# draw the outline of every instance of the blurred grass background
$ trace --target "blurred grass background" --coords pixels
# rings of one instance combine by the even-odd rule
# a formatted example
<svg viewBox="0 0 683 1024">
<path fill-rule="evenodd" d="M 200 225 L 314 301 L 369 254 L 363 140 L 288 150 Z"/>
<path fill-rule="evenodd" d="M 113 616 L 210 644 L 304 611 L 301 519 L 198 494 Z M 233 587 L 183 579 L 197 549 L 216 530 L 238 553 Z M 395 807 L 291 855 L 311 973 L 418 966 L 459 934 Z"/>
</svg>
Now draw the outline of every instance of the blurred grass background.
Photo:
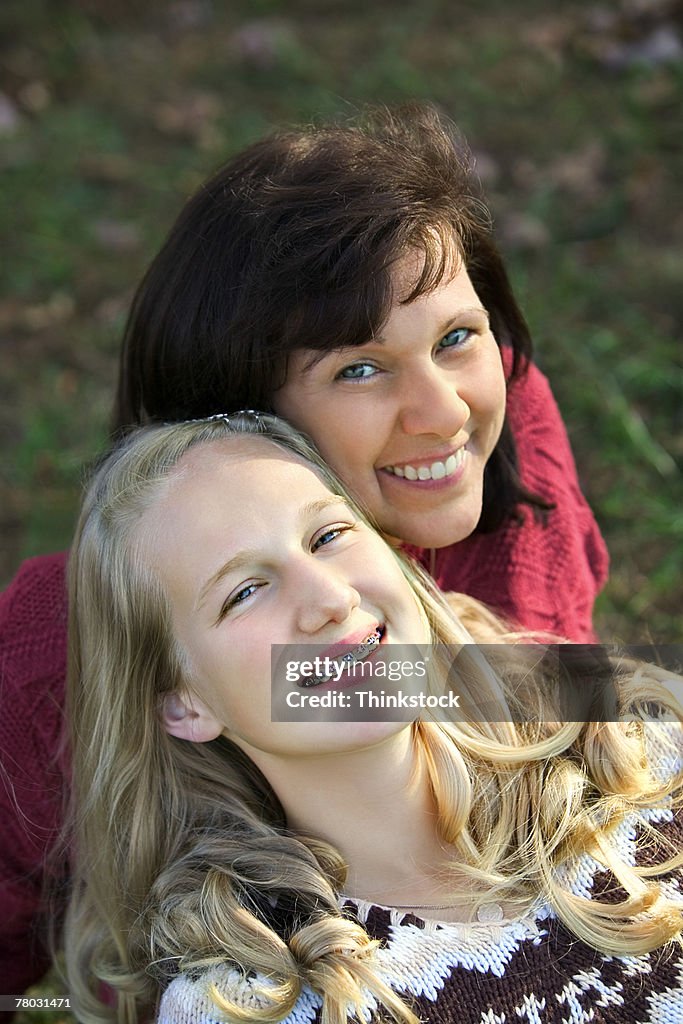
<svg viewBox="0 0 683 1024">
<path fill-rule="evenodd" d="M 274 126 L 351 111 L 366 101 L 394 103 L 411 98 L 433 100 L 465 130 L 489 197 L 498 236 L 535 337 L 538 361 L 550 378 L 567 421 L 584 487 L 612 551 L 612 577 L 597 609 L 597 627 L 606 639 L 680 641 L 683 567 L 683 362 L 681 340 L 683 297 L 682 205 L 683 9 L 677 0 L 619 0 L 611 3 L 478 0 L 476 5 L 443 0 L 415 2 L 221 0 L 5 0 L 0 9 L 1 352 L 0 585 L 7 582 L 23 557 L 68 546 L 83 464 L 104 444 L 116 372 L 117 349 L 132 291 L 185 198 L 221 161 Z"/>
</svg>

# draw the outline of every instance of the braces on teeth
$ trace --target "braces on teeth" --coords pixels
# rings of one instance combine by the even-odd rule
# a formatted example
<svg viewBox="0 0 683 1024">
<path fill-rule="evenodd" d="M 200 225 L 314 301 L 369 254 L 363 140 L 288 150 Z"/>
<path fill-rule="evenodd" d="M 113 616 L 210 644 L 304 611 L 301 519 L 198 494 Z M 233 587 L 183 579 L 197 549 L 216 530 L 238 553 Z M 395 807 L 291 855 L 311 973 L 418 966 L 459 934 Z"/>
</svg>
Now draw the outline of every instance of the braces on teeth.
<svg viewBox="0 0 683 1024">
<path fill-rule="evenodd" d="M 349 665 L 363 660 L 369 656 L 378 646 L 381 640 L 382 632 L 378 629 L 372 633 L 353 650 L 329 662 L 333 666 L 338 666 Z M 333 678 L 333 673 L 325 675 L 319 675 L 311 676 L 298 680 L 297 685 L 301 687 L 312 687 L 328 681 Z"/>
</svg>

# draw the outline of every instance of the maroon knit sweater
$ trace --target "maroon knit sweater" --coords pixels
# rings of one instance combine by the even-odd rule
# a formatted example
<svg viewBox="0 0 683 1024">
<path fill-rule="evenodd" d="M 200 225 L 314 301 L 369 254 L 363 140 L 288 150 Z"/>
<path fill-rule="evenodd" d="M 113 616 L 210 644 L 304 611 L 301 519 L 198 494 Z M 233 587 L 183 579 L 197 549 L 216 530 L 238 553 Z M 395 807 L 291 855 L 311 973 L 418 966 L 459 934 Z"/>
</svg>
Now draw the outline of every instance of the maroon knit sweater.
<svg viewBox="0 0 683 1024">
<path fill-rule="evenodd" d="M 50 873 L 43 867 L 62 819 L 63 772 L 59 752 L 66 655 L 65 553 L 35 558 L 24 563 L 0 602 L 0 994 L 18 994 L 43 975 L 48 963 L 44 942 L 43 888 Z M 524 484 L 557 505 L 544 526 L 526 509 L 522 526 L 510 523 L 492 534 L 477 535 L 435 553 L 435 576 L 441 588 L 471 594 L 526 628 L 545 630 L 585 643 L 593 639 L 591 618 L 594 600 L 607 575 L 607 554 L 598 527 L 581 493 L 565 429 L 545 376 L 531 363 L 527 373 L 509 388 L 508 412 L 516 440 Z M 421 553 L 425 565 L 430 568 L 431 552 Z"/>
</svg>

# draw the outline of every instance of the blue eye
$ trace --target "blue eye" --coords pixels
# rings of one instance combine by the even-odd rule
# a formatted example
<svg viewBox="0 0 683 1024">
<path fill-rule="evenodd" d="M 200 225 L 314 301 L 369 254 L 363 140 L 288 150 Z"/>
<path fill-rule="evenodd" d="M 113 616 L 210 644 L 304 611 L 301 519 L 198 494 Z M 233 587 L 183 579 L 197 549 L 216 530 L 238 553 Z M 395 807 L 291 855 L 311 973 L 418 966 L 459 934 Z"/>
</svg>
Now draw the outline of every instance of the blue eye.
<svg viewBox="0 0 683 1024">
<path fill-rule="evenodd" d="M 355 363 L 344 368 L 337 375 L 338 379 L 353 380 L 366 378 L 376 374 L 377 368 L 371 364 L 367 363 Z"/>
<path fill-rule="evenodd" d="M 354 525 L 344 524 L 331 527 L 326 529 L 316 537 L 311 546 L 311 550 L 314 551 L 321 547 L 329 544 L 343 534 L 354 529 Z"/>
<path fill-rule="evenodd" d="M 438 346 L 441 349 L 457 347 L 467 341 L 473 332 L 468 328 L 456 328 L 449 332 L 439 341 Z"/>
<path fill-rule="evenodd" d="M 219 625 L 231 611 L 244 603 L 259 589 L 265 585 L 264 583 L 251 583 L 243 586 L 226 600 L 221 608 L 217 619 L 215 625 Z"/>
<path fill-rule="evenodd" d="M 224 610 L 228 610 L 246 601 L 259 588 L 258 584 L 252 583 L 243 587 L 227 600 Z"/>
</svg>

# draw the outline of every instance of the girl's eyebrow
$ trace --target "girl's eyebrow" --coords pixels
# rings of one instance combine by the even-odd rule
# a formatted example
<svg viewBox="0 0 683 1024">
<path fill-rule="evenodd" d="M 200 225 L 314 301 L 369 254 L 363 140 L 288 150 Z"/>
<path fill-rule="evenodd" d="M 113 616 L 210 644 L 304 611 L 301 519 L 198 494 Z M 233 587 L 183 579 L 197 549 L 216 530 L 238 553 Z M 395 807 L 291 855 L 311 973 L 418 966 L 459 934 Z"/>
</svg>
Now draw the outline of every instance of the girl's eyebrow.
<svg viewBox="0 0 683 1024">
<path fill-rule="evenodd" d="M 316 514 L 319 512 L 324 511 L 329 507 L 336 505 L 343 505 L 349 510 L 348 502 L 340 495 L 329 494 L 329 496 L 307 503 L 300 508 L 300 517 L 304 519 Z"/>
<path fill-rule="evenodd" d="M 222 565 L 201 587 L 195 607 L 196 612 L 200 610 L 210 590 L 219 583 L 229 574 L 250 565 L 262 557 L 262 550 L 250 547 L 242 549 Z M 331 495 L 306 503 L 300 507 L 298 515 L 300 520 L 304 521 L 332 506 L 343 505 L 348 509 L 348 504 L 341 495 Z"/>
<path fill-rule="evenodd" d="M 258 549 L 254 548 L 245 548 L 229 559 L 204 583 L 200 590 L 198 598 L 196 603 L 195 610 L 200 610 L 210 590 L 219 583 L 230 573 L 238 570 L 254 562 L 258 558 L 260 553 Z"/>
</svg>

